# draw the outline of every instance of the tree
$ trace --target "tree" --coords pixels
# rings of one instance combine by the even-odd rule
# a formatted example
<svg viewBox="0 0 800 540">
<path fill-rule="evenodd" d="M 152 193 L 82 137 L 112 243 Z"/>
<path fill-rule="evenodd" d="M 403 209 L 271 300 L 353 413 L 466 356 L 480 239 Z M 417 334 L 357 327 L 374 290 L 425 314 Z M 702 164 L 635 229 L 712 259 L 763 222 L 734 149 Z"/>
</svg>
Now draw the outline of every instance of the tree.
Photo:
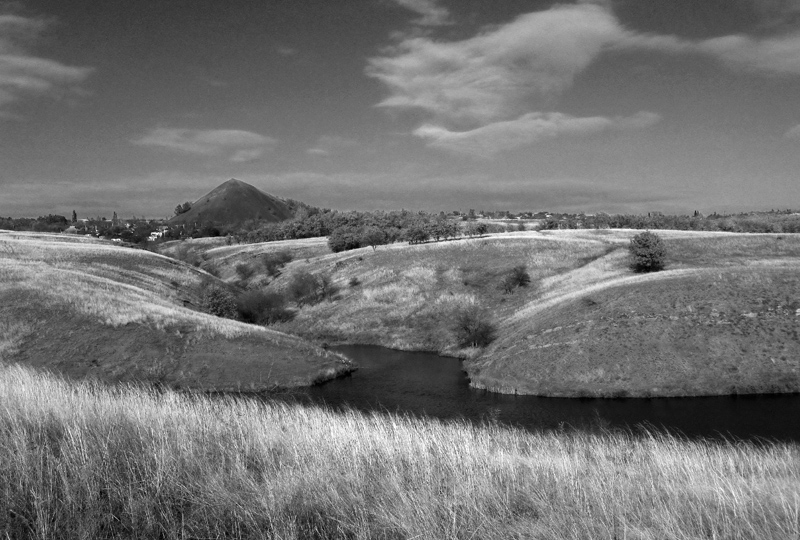
<svg viewBox="0 0 800 540">
<path fill-rule="evenodd" d="M 633 270 L 637 272 L 653 272 L 662 270 L 665 266 L 666 248 L 662 239 L 657 235 L 649 230 L 638 234 L 632 238 L 628 247 L 630 256 L 630 265 Z"/>
<path fill-rule="evenodd" d="M 530 276 L 527 271 L 527 268 L 525 264 L 516 266 L 509 271 L 503 279 L 501 286 L 505 293 L 509 294 L 517 287 L 524 287 L 528 286 L 531 280 Z"/>
<path fill-rule="evenodd" d="M 220 287 L 212 285 L 206 288 L 202 297 L 202 305 L 206 312 L 219 317 L 235 318 L 237 312 L 235 299 L 231 293 Z"/>
<path fill-rule="evenodd" d="M 417 244 L 425 242 L 431 237 L 424 223 L 415 223 L 406 229 L 404 237 L 410 244 Z"/>
<path fill-rule="evenodd" d="M 359 242 L 361 246 L 371 246 L 374 252 L 379 245 L 385 245 L 388 241 L 388 235 L 381 228 L 374 226 L 367 226 L 362 232 Z"/>
<path fill-rule="evenodd" d="M 77 215 L 75 210 L 73 210 L 72 213 L 72 219 L 71 221 L 73 224 L 77 222 Z"/>
<path fill-rule="evenodd" d="M 461 346 L 484 347 L 492 342 L 496 336 L 496 329 L 490 321 L 488 312 L 484 309 L 477 305 L 473 304 L 465 307 L 458 311 L 455 318 L 452 329 L 458 345 Z"/>
<path fill-rule="evenodd" d="M 267 273 L 271 277 L 276 277 L 281 274 L 281 269 L 289 262 L 292 260 L 292 253 L 288 250 L 280 250 L 274 252 L 266 253 L 262 258 L 262 263 Z"/>
<path fill-rule="evenodd" d="M 319 298 L 318 295 L 318 282 L 316 277 L 308 272 L 304 271 L 300 271 L 294 275 L 289 285 L 289 292 L 293 300 L 300 306 L 317 302 Z"/>
<path fill-rule="evenodd" d="M 350 226 L 342 226 L 334 229 L 328 236 L 328 245 L 333 252 L 338 252 L 355 249 L 361 247 L 361 232 Z"/>
<path fill-rule="evenodd" d="M 175 215 L 179 215 L 189 211 L 191 209 L 192 205 L 190 202 L 186 201 L 185 203 L 177 205 L 174 211 Z"/>
<path fill-rule="evenodd" d="M 258 290 L 244 291 L 237 300 L 237 309 L 240 317 L 243 321 L 255 324 L 261 324 L 266 325 L 289 320 L 293 317 L 293 313 L 287 309 L 285 297 L 278 292 Z"/>
</svg>

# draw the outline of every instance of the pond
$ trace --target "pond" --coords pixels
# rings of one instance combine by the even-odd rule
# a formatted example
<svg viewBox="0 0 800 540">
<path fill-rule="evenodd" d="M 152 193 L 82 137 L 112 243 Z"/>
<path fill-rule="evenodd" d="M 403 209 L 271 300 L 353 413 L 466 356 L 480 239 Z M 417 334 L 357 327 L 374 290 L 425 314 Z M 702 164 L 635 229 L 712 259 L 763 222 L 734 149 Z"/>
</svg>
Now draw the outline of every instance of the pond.
<svg viewBox="0 0 800 540">
<path fill-rule="evenodd" d="M 612 399 L 558 398 L 506 395 L 470 388 L 459 360 L 428 353 L 397 351 L 375 346 L 349 345 L 334 348 L 359 363 L 359 369 L 351 375 L 317 386 L 297 391 L 291 399 L 343 408 L 349 407 L 364 411 L 378 411 L 429 416 L 441 419 L 461 419 L 473 422 L 496 422 L 529 430 L 622 428 L 638 430 L 640 426 L 664 429 L 690 437 L 702 437 L 746 439 L 764 439 L 800 442 L 800 394 L 682 398 Z"/>
</svg>

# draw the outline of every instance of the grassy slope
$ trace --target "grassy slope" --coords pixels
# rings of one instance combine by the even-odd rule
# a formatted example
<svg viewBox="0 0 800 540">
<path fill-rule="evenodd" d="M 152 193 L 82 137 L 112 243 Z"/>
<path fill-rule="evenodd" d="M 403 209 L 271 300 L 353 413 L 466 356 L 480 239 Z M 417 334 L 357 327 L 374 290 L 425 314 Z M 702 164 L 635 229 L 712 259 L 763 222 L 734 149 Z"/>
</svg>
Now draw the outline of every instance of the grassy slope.
<svg viewBox="0 0 800 540">
<path fill-rule="evenodd" d="M 695 442 L 657 435 L 597 434 L 563 432 L 532 434 L 489 425 L 484 427 L 381 415 L 344 414 L 297 406 L 150 393 L 132 389 L 70 384 L 17 367 L 0 367 L 0 536 L 11 538 L 366 538 L 473 539 L 546 538 L 550 539 L 665 538 L 779 539 L 800 537 L 800 452 L 796 444 L 770 444 Z"/>
<path fill-rule="evenodd" d="M 658 231 L 666 240 L 670 254 L 668 271 L 644 276 L 634 275 L 627 267 L 626 243 L 636 230 L 515 232 L 475 239 L 410 246 L 403 244 L 332 254 L 325 251 L 322 239 L 281 243 L 280 249 L 297 249 L 297 257 L 269 287 L 284 290 L 294 271 L 305 270 L 329 276 L 341 288 L 337 299 L 302 308 L 295 319 L 276 328 L 320 340 L 378 344 L 400 349 L 433 350 L 468 357 L 465 365 L 474 385 L 503 392 L 570 396 L 593 395 L 611 396 L 684 395 L 800 391 L 800 354 L 795 309 L 800 307 L 795 275 L 800 267 L 800 237 L 789 235 L 753 235 Z M 458 348 L 451 328 L 455 312 L 471 303 L 484 306 L 499 329 L 497 341 L 484 351 Z M 280 248 L 272 243 L 243 246 L 226 246 L 205 251 L 205 256 L 220 269 L 222 278 L 236 280 L 235 263 L 251 261 L 255 266 L 261 253 Z M 498 286 L 504 272 L 518 264 L 526 264 L 533 280 L 531 286 L 504 295 Z M 256 275 L 247 282 L 256 287 L 265 286 L 269 279 Z M 352 288 L 347 282 L 354 276 L 361 284 Z"/>
<path fill-rule="evenodd" d="M 45 235 L 0 233 L 0 359 L 56 370 L 74 377 L 90 376 L 112 381 L 136 380 L 165 383 L 174 386 L 212 390 L 239 389 L 255 390 L 308 384 L 331 377 L 348 369 L 337 355 L 331 354 L 301 339 L 259 327 L 218 318 L 182 307 L 198 303 L 201 282 L 215 279 L 194 268 L 162 256 L 84 239 Z"/>
</svg>

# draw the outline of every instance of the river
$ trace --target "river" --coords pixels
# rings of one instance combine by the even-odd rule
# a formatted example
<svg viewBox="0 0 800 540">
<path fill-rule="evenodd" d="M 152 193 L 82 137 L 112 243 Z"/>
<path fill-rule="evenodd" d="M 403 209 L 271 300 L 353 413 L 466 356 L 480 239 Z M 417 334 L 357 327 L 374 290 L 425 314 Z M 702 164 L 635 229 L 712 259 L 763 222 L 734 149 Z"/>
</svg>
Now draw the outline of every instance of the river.
<svg viewBox="0 0 800 540">
<path fill-rule="evenodd" d="M 682 398 L 613 399 L 559 398 L 506 395 L 470 388 L 459 360 L 430 353 L 397 351 L 375 346 L 349 345 L 334 348 L 358 362 L 359 369 L 351 375 L 297 392 L 290 399 L 342 408 L 429 416 L 441 419 L 460 419 L 472 422 L 495 422 L 534 431 L 570 428 L 597 430 L 618 428 L 638 430 L 642 427 L 664 429 L 692 438 L 703 437 L 755 440 L 762 439 L 800 442 L 800 394 Z"/>
</svg>

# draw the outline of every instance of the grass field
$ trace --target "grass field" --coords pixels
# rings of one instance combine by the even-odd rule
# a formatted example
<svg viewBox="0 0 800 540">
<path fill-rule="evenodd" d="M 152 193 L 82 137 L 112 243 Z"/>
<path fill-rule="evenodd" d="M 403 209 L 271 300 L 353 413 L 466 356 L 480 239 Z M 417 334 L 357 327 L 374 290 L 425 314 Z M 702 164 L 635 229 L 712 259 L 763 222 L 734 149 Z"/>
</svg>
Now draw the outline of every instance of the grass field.
<svg viewBox="0 0 800 540">
<path fill-rule="evenodd" d="M 214 399 L 123 387 L 107 388 L 91 383 L 70 383 L 17 366 L 0 366 L 0 533 L 7 538 L 327 538 L 506 539 L 510 538 L 629 539 L 783 539 L 800 537 L 800 450 L 796 444 L 690 441 L 654 434 L 553 432 L 532 434 L 489 425 L 484 427 L 375 414 L 345 413 L 241 399 Z"/>
<path fill-rule="evenodd" d="M 237 281 L 234 264 L 256 260 L 271 249 L 296 250 L 294 259 L 276 280 L 255 274 L 245 285 L 285 292 L 294 272 L 305 271 L 328 277 L 340 290 L 331 300 L 301 308 L 293 320 L 274 328 L 320 341 L 374 344 L 409 350 L 431 350 L 468 359 L 464 364 L 474 385 L 502 392 L 573 396 L 706 395 L 710 394 L 800 391 L 800 345 L 795 328 L 800 320 L 792 310 L 800 306 L 795 276 L 800 268 L 800 236 L 788 234 L 737 234 L 712 232 L 658 231 L 669 251 L 666 271 L 643 276 L 629 270 L 626 247 L 636 230 L 567 230 L 497 234 L 479 238 L 418 245 L 397 244 L 333 254 L 327 251 L 323 239 L 212 248 L 203 253 L 211 263 L 217 264 L 224 280 Z M 480 306 L 497 329 L 497 340 L 485 349 L 466 347 L 456 341 L 453 326 L 457 314 L 470 306 Z M 507 294 L 499 288 L 504 275 L 517 265 L 525 265 L 532 282 Z"/>
<path fill-rule="evenodd" d="M 0 360 L 11 360 L 59 371 L 77 377 L 89 376 L 111 381 L 141 380 L 199 389 L 258 389 L 306 384 L 334 376 L 350 369 L 341 358 L 301 339 L 269 329 L 220 318 L 187 308 L 183 304 L 198 306 L 202 282 L 216 279 L 200 270 L 161 255 L 73 237 L 2 232 L 0 236 L 0 321 Z"/>
</svg>

